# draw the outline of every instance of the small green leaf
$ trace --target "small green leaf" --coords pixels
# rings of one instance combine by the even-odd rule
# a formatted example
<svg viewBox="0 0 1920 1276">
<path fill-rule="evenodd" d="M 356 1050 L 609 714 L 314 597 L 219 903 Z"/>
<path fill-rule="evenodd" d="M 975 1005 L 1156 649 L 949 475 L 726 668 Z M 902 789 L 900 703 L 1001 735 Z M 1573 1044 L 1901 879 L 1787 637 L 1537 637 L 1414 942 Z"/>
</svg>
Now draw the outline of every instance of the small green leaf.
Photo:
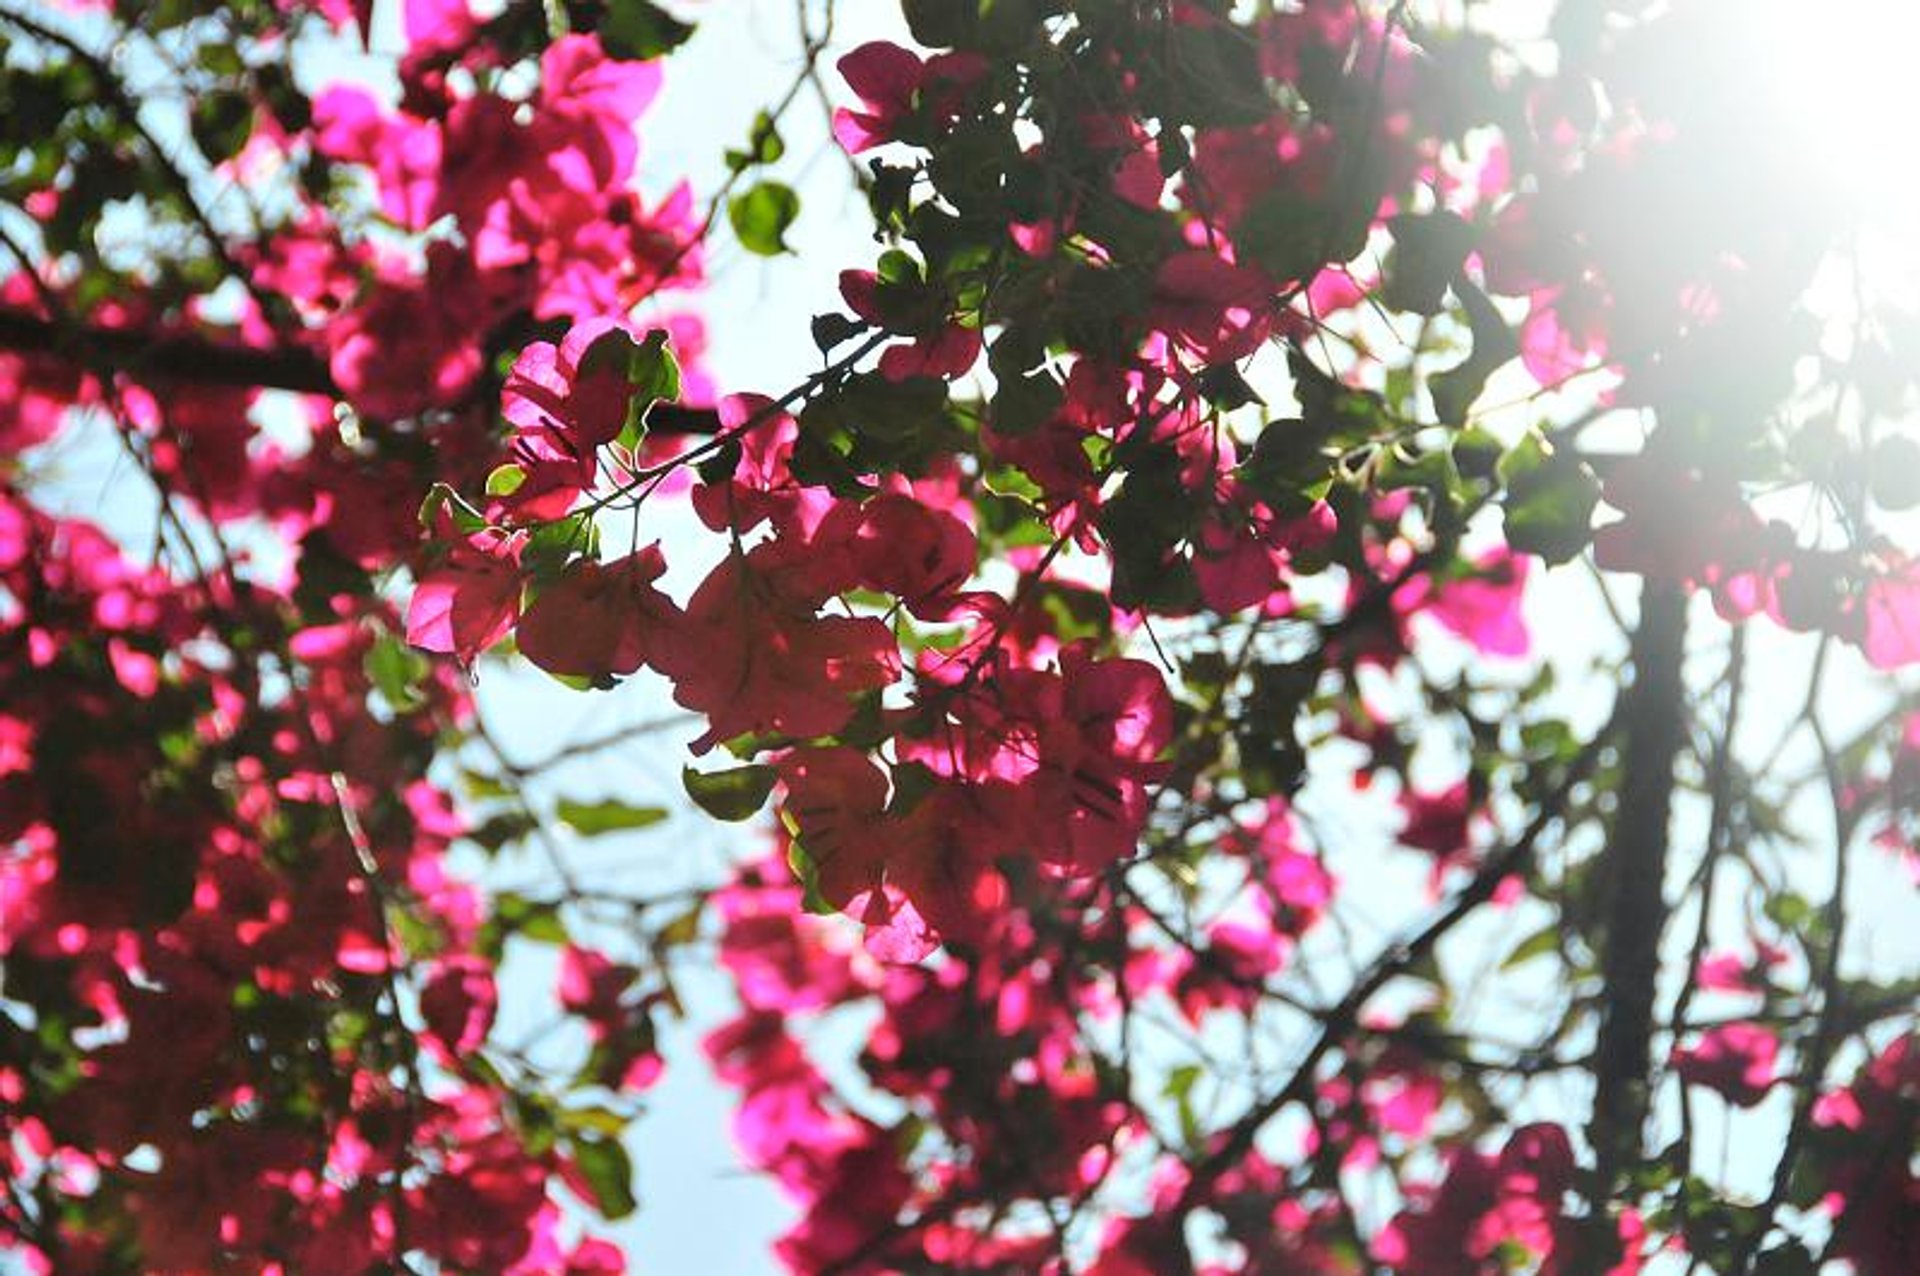
<svg viewBox="0 0 1920 1276">
<path fill-rule="evenodd" d="M 507 798 L 516 791 L 513 787 L 498 777 L 472 771 L 463 771 L 462 776 L 463 787 L 467 796 L 478 801 Z"/>
<path fill-rule="evenodd" d="M 727 149 L 725 157 L 729 169 L 738 172 L 748 167 L 776 163 L 785 153 L 785 145 L 770 114 L 763 109 L 757 116 L 750 132 L 747 150 Z"/>
<path fill-rule="evenodd" d="M 816 315 L 811 322 L 811 333 L 815 346 L 822 354 L 826 354 L 866 329 L 868 325 L 864 321 L 836 313 Z"/>
<path fill-rule="evenodd" d="M 678 400 L 682 392 L 682 374 L 677 359 L 668 345 L 668 332 L 656 329 L 649 332 L 633 351 L 629 359 L 627 373 L 636 397 L 648 404 L 654 401 L 672 402 Z"/>
<path fill-rule="evenodd" d="M 510 808 L 494 812 L 465 834 L 467 840 L 491 856 L 534 833 L 538 827 L 537 821 L 524 809 Z"/>
<path fill-rule="evenodd" d="M 1015 436 L 1027 433 L 1043 424 L 1059 410 L 1064 398 L 1060 385 L 1049 375 L 1042 373 L 1003 380 L 998 385 L 991 401 L 990 416 L 994 430 L 1002 435 Z"/>
<path fill-rule="evenodd" d="M 1475 239 L 1474 227 L 1452 211 L 1442 210 L 1427 214 L 1402 214 L 1389 222 L 1395 242 L 1387 267 L 1387 278 L 1379 296 L 1389 308 L 1430 316 L 1440 313 L 1449 284 L 1455 280 Z"/>
<path fill-rule="evenodd" d="M 1445 449 L 1421 451 L 1404 444 L 1397 444 L 1383 449 L 1376 473 L 1376 487 L 1388 491 L 1410 488 L 1427 488 L 1443 494 L 1452 490 L 1460 478 L 1450 451 Z"/>
<path fill-rule="evenodd" d="M 1213 407 L 1223 412 L 1230 412 L 1251 403 L 1264 405 L 1264 401 L 1246 380 L 1237 367 L 1230 362 L 1206 369 L 1199 381 L 1200 390 Z"/>
<path fill-rule="evenodd" d="M 525 470 L 517 464 L 509 463 L 495 468 L 486 478 L 485 489 L 488 496 L 505 497 L 510 496 L 524 484 L 527 476 Z"/>
<path fill-rule="evenodd" d="M 692 942 L 698 937 L 701 918 L 705 907 L 705 899 L 696 899 L 691 906 L 660 927 L 655 940 L 656 948 L 663 950 Z"/>
<path fill-rule="evenodd" d="M 598 552 L 599 532 L 590 510 L 583 509 L 533 528 L 522 550 L 521 563 L 530 575 L 542 580 L 550 580 L 577 556 L 594 557 Z"/>
<path fill-rule="evenodd" d="M 760 183 L 728 201 L 729 220 L 741 244 L 750 251 L 763 256 L 773 256 L 792 251 L 783 237 L 799 213 L 800 199 L 791 188 L 779 182 L 768 181 Z"/>
<path fill-rule="evenodd" d="M 1534 958 L 1558 951 L 1562 933 L 1560 925 L 1556 922 L 1548 924 L 1522 940 L 1503 961 L 1500 967 L 1502 971 L 1510 970 Z"/>
<path fill-rule="evenodd" d="M 557 1111 L 555 1115 L 561 1127 L 573 1131 L 617 1137 L 625 1130 L 630 1121 L 626 1116 L 605 1107 L 590 1105 L 578 1108 L 564 1108 Z"/>
<path fill-rule="evenodd" d="M 429 662 L 398 638 L 384 633 L 374 643 L 365 657 L 364 671 L 376 690 L 395 711 L 404 714 L 412 711 L 425 702 L 419 686 L 430 670 Z"/>
<path fill-rule="evenodd" d="M 1456 470 L 1465 478 L 1475 480 L 1487 480 L 1495 477 L 1498 463 L 1505 450 L 1505 445 L 1497 436 L 1479 425 L 1470 425 L 1453 437 L 1451 451 Z"/>
<path fill-rule="evenodd" d="M 789 844 L 788 853 L 789 866 L 803 892 L 802 908 L 810 914 L 822 916 L 834 914 L 837 909 L 819 892 L 817 865 L 797 835 L 797 826 L 783 811 L 783 816 L 793 837 Z"/>
<path fill-rule="evenodd" d="M 189 124 L 195 143 L 210 162 L 219 163 L 232 159 L 245 145 L 253 130 L 254 108 L 246 94 L 228 90 L 219 90 L 201 95 L 193 104 Z"/>
<path fill-rule="evenodd" d="M 632 1186 L 633 1169 L 630 1158 L 623 1144 L 615 1139 L 580 1135 L 573 1138 L 570 1145 L 574 1162 L 591 1196 L 590 1202 L 609 1220 L 617 1220 L 633 1213 L 637 1205 Z"/>
<path fill-rule="evenodd" d="M 1599 497 L 1599 484 L 1587 467 L 1571 454 L 1557 451 L 1539 435 L 1529 435 L 1503 458 L 1498 470 L 1507 487 L 1503 508 L 1506 540 L 1515 551 L 1537 555 L 1552 566 L 1574 559 L 1590 542 L 1592 514 Z"/>
<path fill-rule="evenodd" d="M 442 482 L 433 484 L 420 506 L 417 516 L 419 523 L 431 532 L 437 530 L 438 515 L 442 509 L 447 509 L 456 531 L 468 534 L 482 530 L 486 525 L 486 519 L 471 507 L 452 487 Z"/>
<path fill-rule="evenodd" d="M 763 807 L 775 783 L 776 773 L 770 766 L 750 764 L 720 772 L 702 773 L 690 767 L 683 768 L 683 783 L 690 798 L 707 813 L 724 821 L 737 822 L 750 818 Z"/>
<path fill-rule="evenodd" d="M 1328 207 L 1323 201 L 1278 188 L 1255 200 L 1235 233 L 1235 242 L 1245 259 L 1258 265 L 1280 283 L 1309 278 L 1326 262 Z"/>
<path fill-rule="evenodd" d="M 651 60 L 674 50 L 692 35 L 694 27 L 671 16 L 650 0 L 609 0 L 598 33 L 602 46 L 610 57 L 623 60 Z"/>
<path fill-rule="evenodd" d="M 529 899 L 515 892 L 502 892 L 494 898 L 494 914 L 489 924 L 498 927 L 503 934 L 515 934 L 533 941 L 560 945 L 569 942 L 569 935 L 553 904 Z"/>
<path fill-rule="evenodd" d="M 582 836 L 596 836 L 604 833 L 642 829 L 667 820 L 669 813 L 665 808 L 632 806 L 614 798 L 595 802 L 561 800 L 556 807 L 558 818 Z"/>
<path fill-rule="evenodd" d="M 1195 1106 L 1193 1092 L 1195 1086 L 1202 1078 L 1203 1070 L 1195 1065 L 1182 1065 L 1170 1073 L 1162 1092 L 1163 1096 L 1175 1100 L 1182 1137 L 1189 1147 L 1198 1147 L 1203 1138 Z"/>
<path fill-rule="evenodd" d="M 1443 425 L 1462 425 L 1468 411 L 1480 396 L 1489 377 L 1502 366 L 1520 354 L 1519 344 L 1511 329 L 1484 292 L 1461 277 L 1453 282 L 1454 291 L 1466 313 L 1470 327 L 1472 350 L 1464 361 L 1433 376 L 1429 384 L 1437 419 Z"/>
<path fill-rule="evenodd" d="M 901 6 L 914 41 L 931 48 L 948 48 L 965 45 L 976 32 L 979 24 L 979 5 L 969 0 L 904 0 Z"/>
</svg>

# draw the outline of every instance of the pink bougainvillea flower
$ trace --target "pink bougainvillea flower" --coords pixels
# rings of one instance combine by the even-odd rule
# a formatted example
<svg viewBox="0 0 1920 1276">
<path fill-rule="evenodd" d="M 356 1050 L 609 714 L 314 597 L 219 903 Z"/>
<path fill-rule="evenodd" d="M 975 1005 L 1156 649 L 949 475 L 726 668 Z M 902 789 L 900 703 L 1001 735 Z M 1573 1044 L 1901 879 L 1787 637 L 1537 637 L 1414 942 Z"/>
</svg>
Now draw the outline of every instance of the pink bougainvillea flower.
<svg viewBox="0 0 1920 1276">
<path fill-rule="evenodd" d="M 953 377 L 969 372 L 981 353 L 983 341 L 979 328 L 959 323 L 951 317 L 952 300 L 941 290 L 913 280 L 883 280 L 873 270 L 846 270 L 839 275 L 840 293 L 853 313 L 875 327 L 913 338 L 909 343 L 892 345 L 881 354 L 880 371 L 892 382 L 918 376 Z"/>
<path fill-rule="evenodd" d="M 1410 788 L 1402 794 L 1401 805 L 1406 816 L 1399 838 L 1405 845 L 1427 851 L 1444 861 L 1465 851 L 1470 843 L 1469 823 L 1472 813 L 1467 781 L 1463 780 L 1433 793 Z"/>
<path fill-rule="evenodd" d="M 400 420 L 455 403 L 469 390 L 481 371 L 481 337 L 511 298 L 501 292 L 502 280 L 476 272 L 468 256 L 439 241 L 427 251 L 427 270 L 423 278 L 395 259 L 381 263 L 381 286 L 371 291 L 368 301 L 341 314 L 327 329 L 330 371 L 339 386 L 362 412 L 379 420 Z"/>
<path fill-rule="evenodd" d="M 1778 1037 L 1767 1029 L 1751 1023 L 1733 1023 L 1707 1030 L 1694 1045 L 1675 1048 L 1671 1059 L 1676 1072 L 1688 1083 L 1715 1090 L 1737 1107 L 1753 1107 L 1761 1101 L 1777 1079 L 1776 1063 L 1779 1049 Z"/>
<path fill-rule="evenodd" d="M 491 966 L 476 956 L 467 953 L 434 962 L 420 993 L 421 1010 L 431 1036 L 455 1060 L 476 1050 L 490 1032 L 497 1007 L 497 994 Z"/>
<path fill-rule="evenodd" d="M 1163 678 L 1153 665 L 1133 659 L 1095 660 L 1081 647 L 1063 651 L 1060 679 L 1036 684 L 1027 707 L 1039 765 L 1021 785 L 1041 828 L 1058 829 L 1038 847 L 1042 858 L 1072 872 L 1092 873 L 1132 854 L 1147 813 L 1148 785 L 1165 773 L 1158 756 L 1172 740 L 1172 703 Z"/>
<path fill-rule="evenodd" d="M 693 747 L 702 753 L 719 742 L 750 731 L 775 731 L 803 739 L 839 730 L 852 713 L 852 696 L 891 684 L 900 672 L 898 645 L 891 630 L 877 618 L 819 615 L 824 595 L 809 589 L 804 570 L 807 549 L 778 539 L 725 559 L 691 597 L 684 618 L 655 650 L 654 665 L 674 681 L 676 702 L 709 715 L 710 728 Z"/>
<path fill-rule="evenodd" d="M 1465 575 L 1436 583 L 1428 573 L 1415 576 L 1393 594 L 1393 609 L 1404 619 L 1423 613 L 1488 656 L 1523 657 L 1530 648 L 1530 636 L 1521 610 L 1529 572 L 1528 558 L 1500 547 L 1479 556 Z"/>
<path fill-rule="evenodd" d="M 875 41 L 863 44 L 840 59 L 837 66 L 848 85 L 861 100 L 863 109 L 838 108 L 832 122 L 834 136 L 848 152 L 856 154 L 899 138 L 902 126 L 912 120 L 917 110 L 936 123 L 948 123 L 957 115 L 962 91 L 985 73 L 988 64 L 977 54 L 962 52 L 941 54 L 923 62 L 917 54 L 889 42 Z"/>
<path fill-rule="evenodd" d="M 455 52 L 471 41 L 476 34 L 477 25 L 466 0 L 406 0 L 403 11 L 409 54 L 414 57 Z"/>
<path fill-rule="evenodd" d="M 530 661 L 551 673 L 586 678 L 597 682 L 634 673 L 647 658 L 662 631 L 676 622 L 680 613 L 669 598 L 651 585 L 667 568 L 657 545 L 607 564 L 586 558 L 570 565 L 558 580 L 540 592 L 520 620 L 516 632 L 521 651 Z"/>
<path fill-rule="evenodd" d="M 791 473 L 791 459 L 799 430 L 794 418 L 762 395 L 730 395 L 721 399 L 716 410 L 721 428 L 740 437 L 741 457 L 727 480 L 699 484 L 691 491 L 691 503 L 702 522 L 711 530 L 747 532 L 769 519 L 780 534 L 808 538 L 835 506 L 832 496 L 820 488 L 801 484 Z"/>
<path fill-rule="evenodd" d="M 878 887 L 891 840 L 885 811 L 889 795 L 888 779 L 862 750 L 841 746 L 796 750 L 780 763 L 779 771 L 788 791 L 784 807 L 795 822 L 802 847 L 814 871 L 817 889 L 831 904 L 844 909 L 855 896 Z"/>
<path fill-rule="evenodd" d="M 1865 633 L 1860 643 L 1869 662 L 1880 669 L 1894 669 L 1920 662 L 1920 557 L 1903 561 L 1893 568 L 1870 576 L 1864 590 Z"/>
<path fill-rule="evenodd" d="M 510 454 L 522 477 L 518 486 L 495 502 L 492 515 L 522 521 L 559 518 L 596 482 L 599 449 L 617 438 L 625 424 L 633 391 L 628 375 L 629 357 L 637 346 L 630 333 L 610 321 L 598 320 L 575 324 L 561 343 L 533 342 L 517 359 L 502 390 L 502 415 L 517 428 Z"/>
<path fill-rule="evenodd" d="M 1156 272 L 1149 321 L 1173 341 L 1210 364 L 1240 358 L 1255 350 L 1271 332 L 1274 285 L 1258 268 L 1236 264 L 1201 248 L 1174 253 Z"/>
<path fill-rule="evenodd" d="M 856 507 L 858 523 L 850 538 L 850 554 L 862 584 L 895 595 L 920 614 L 942 598 L 950 598 L 973 573 L 978 548 L 972 531 L 954 515 L 928 506 L 912 496 L 887 492 Z"/>
<path fill-rule="evenodd" d="M 408 229 L 423 229 L 433 218 L 440 191 L 441 137 L 437 127 L 383 111 L 370 94 L 356 87 L 336 86 L 325 91 L 314 101 L 314 145 L 320 154 L 332 159 L 368 165 L 376 176 L 384 213 Z"/>
<path fill-rule="evenodd" d="M 628 361 L 637 344 L 630 333 L 608 319 L 575 323 L 558 346 L 548 342 L 532 342 L 519 354 L 502 389 L 502 414 L 521 431 L 561 430 L 581 449 L 591 449 L 612 441 L 623 427 L 633 389 L 628 379 Z"/>
<path fill-rule="evenodd" d="M 427 651 L 455 654 L 463 663 L 471 663 L 480 653 L 506 635 L 519 615 L 522 583 L 519 559 L 525 536 L 488 528 L 448 542 L 451 550 L 443 564 L 421 575 L 406 615 L 406 640 Z"/>
<path fill-rule="evenodd" d="M 548 166 L 567 184 L 588 192 L 609 191 L 630 179 L 639 149 L 634 123 L 658 93 L 664 76 L 658 62 L 615 61 L 606 56 L 596 36 L 575 34 L 553 41 L 541 56 L 540 121 L 535 127 Z"/>
</svg>

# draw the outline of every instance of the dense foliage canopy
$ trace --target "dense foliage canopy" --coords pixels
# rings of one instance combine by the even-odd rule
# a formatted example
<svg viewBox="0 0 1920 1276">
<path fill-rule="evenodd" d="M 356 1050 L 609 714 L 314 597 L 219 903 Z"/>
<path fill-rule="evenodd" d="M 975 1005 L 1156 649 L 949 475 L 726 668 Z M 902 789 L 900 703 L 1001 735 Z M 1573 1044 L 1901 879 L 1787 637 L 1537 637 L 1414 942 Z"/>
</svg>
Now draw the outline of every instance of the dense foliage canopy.
<svg viewBox="0 0 1920 1276">
<path fill-rule="evenodd" d="M 903 0 L 911 42 L 837 43 L 833 4 L 798 0 L 792 81 L 710 85 L 765 106 L 707 193 L 650 168 L 646 112 L 705 11 L 643 0 L 0 2 L 0 1248 L 32 1271 L 622 1271 L 604 1226 L 637 1208 L 630 1153 L 662 1069 L 707 1067 L 737 1095 L 737 1150 L 797 1206 L 775 1258 L 793 1272 L 1725 1272 L 1920 1272 L 1913 872 L 1920 861 L 1920 542 L 1919 319 L 1875 175 L 1773 153 L 1819 133 L 1816 96 L 1789 94 L 1800 5 L 1572 0 L 1513 16 L 1470 0 Z M 667 889 L 575 852 L 588 839 L 670 857 L 658 795 L 557 791 L 550 765 L 634 742 L 622 732 L 528 763 L 476 708 L 474 683 L 512 660 L 590 697 L 663 689 L 697 721 L 684 788 L 704 817 L 758 823 L 729 874 Z M 875 249 L 810 306 L 820 368 L 798 385 L 714 385 L 697 294 L 717 254 L 782 255 L 807 212 L 786 137 L 821 109 L 871 212 Z M 113 517 L 80 518 L 61 465 L 115 451 Z M 357 82 L 342 51 L 400 44 L 390 77 Z M 685 971 L 718 966 L 733 1005 L 682 998 Z M 704 1032 L 705 1061 L 658 1048 L 680 1020 Z M 515 998 L 549 1026 L 527 1041 L 498 1028 Z"/>
</svg>

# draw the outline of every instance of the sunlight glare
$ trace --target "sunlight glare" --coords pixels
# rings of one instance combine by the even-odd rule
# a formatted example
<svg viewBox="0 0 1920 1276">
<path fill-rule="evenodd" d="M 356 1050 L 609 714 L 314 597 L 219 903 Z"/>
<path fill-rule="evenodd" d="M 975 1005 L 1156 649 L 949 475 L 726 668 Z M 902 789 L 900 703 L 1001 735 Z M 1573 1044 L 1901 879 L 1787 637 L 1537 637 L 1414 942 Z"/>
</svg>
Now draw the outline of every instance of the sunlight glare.
<svg viewBox="0 0 1920 1276">
<path fill-rule="evenodd" d="M 1881 251 L 1895 249 L 1903 269 L 1874 272 L 1887 282 L 1901 284 L 1906 305 L 1920 304 L 1913 290 L 1920 247 L 1911 231 L 1920 215 L 1920 63 L 1920 4 L 1912 0 L 1833 0 L 1814 6 L 1791 0 L 1768 0 L 1755 8 L 1778 72 L 1771 80 L 1778 101 L 1763 116 L 1781 119 L 1788 130 L 1777 162 L 1793 166 L 1858 209 L 1862 229 Z"/>
</svg>

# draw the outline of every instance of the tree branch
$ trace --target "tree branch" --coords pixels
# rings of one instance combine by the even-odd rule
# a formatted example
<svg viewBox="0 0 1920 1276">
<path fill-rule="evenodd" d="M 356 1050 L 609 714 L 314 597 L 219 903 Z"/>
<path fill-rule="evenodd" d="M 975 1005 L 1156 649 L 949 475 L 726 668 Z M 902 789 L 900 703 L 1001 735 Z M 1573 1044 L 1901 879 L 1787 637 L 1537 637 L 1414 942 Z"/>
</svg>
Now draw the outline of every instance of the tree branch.
<svg viewBox="0 0 1920 1276">
<path fill-rule="evenodd" d="M 1601 916 L 1602 1020 L 1593 1065 L 1596 1095 L 1588 1134 L 1597 1160 L 1590 1188 L 1590 1220 L 1574 1269 L 1576 1276 L 1596 1274 L 1611 1266 L 1614 1237 L 1609 1206 L 1623 1168 L 1639 1160 L 1649 1097 L 1649 1060 L 1660 945 L 1668 911 L 1663 889 L 1675 762 L 1684 734 L 1687 696 L 1682 667 L 1685 653 L 1687 595 L 1682 585 L 1648 578 L 1643 585 L 1640 614 L 1630 650 L 1635 679 L 1622 698 L 1624 766 L 1618 809 L 1600 887 L 1606 894 Z"/>
<path fill-rule="evenodd" d="M 1361 1013 L 1380 989 L 1432 952 L 1441 939 L 1493 897 L 1500 883 L 1527 866 L 1540 839 L 1564 816 L 1575 789 L 1590 776 L 1604 743 L 1613 730 L 1610 723 L 1582 750 L 1517 839 L 1484 862 L 1472 880 L 1454 896 L 1448 907 L 1417 933 L 1382 952 L 1337 1004 L 1323 1013 L 1321 1031 L 1284 1086 L 1255 1105 L 1221 1136 L 1205 1159 L 1194 1166 L 1178 1208 L 1183 1213 L 1202 1205 L 1213 1184 L 1251 1151 L 1262 1128 L 1289 1105 L 1312 1095 L 1318 1064 L 1358 1026 Z"/>
<path fill-rule="evenodd" d="M 143 330 L 64 323 L 22 311 L 0 309 L 0 349 L 68 358 L 81 363 L 113 367 L 139 379 L 219 386 L 260 388 L 344 398 L 319 352 L 299 346 L 259 347 L 228 343 L 191 335 L 158 334 Z M 710 436 L 720 428 L 714 410 L 659 402 L 648 414 L 649 432 L 656 435 Z"/>
</svg>

